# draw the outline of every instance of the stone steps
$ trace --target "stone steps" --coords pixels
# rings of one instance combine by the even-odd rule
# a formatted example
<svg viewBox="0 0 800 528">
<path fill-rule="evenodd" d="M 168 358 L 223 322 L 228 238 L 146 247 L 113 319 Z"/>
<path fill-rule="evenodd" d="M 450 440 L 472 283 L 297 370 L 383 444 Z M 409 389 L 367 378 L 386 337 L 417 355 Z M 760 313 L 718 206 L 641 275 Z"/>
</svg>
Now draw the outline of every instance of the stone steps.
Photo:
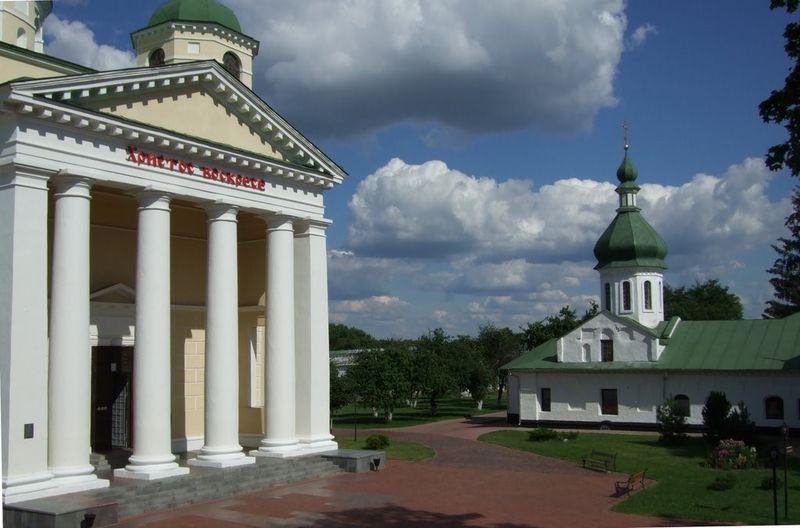
<svg viewBox="0 0 800 528">
<path fill-rule="evenodd" d="M 222 469 L 215 469 L 192 467 L 189 475 L 169 479 L 152 481 L 141 481 L 122 479 L 114 480 L 110 488 L 87 493 L 96 498 L 116 501 L 118 505 L 118 515 L 120 519 L 169 508 L 251 492 L 268 487 L 321 477 L 341 472 L 341 468 L 319 456 L 284 459 L 258 458 L 256 464 Z"/>
</svg>

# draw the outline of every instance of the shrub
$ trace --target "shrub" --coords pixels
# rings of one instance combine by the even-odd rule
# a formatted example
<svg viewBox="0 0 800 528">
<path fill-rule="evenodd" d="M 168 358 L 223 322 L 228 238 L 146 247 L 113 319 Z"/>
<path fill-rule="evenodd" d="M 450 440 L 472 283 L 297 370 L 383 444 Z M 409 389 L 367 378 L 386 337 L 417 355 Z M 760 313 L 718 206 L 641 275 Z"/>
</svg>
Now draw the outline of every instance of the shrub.
<svg viewBox="0 0 800 528">
<path fill-rule="evenodd" d="M 760 489 L 768 490 L 772 490 L 774 485 L 776 488 L 780 488 L 783 484 L 783 482 L 778 476 L 773 483 L 773 478 L 770 476 L 764 478 L 761 482 Z"/>
<path fill-rule="evenodd" d="M 728 490 L 734 487 L 735 483 L 735 476 L 730 473 L 723 475 L 719 476 L 711 483 L 707 487 L 708 489 L 718 491 L 723 491 Z"/>
<path fill-rule="evenodd" d="M 543 441 L 552 440 L 558 438 L 558 433 L 554 430 L 547 428 L 537 428 L 529 433 L 529 440 L 538 442 L 539 441 Z"/>
<path fill-rule="evenodd" d="M 735 439 L 744 441 L 748 445 L 755 445 L 755 424 L 750 418 L 749 412 L 743 401 L 740 401 L 735 409 L 729 415 L 727 421 L 730 436 Z"/>
<path fill-rule="evenodd" d="M 563 440 L 575 440 L 578 436 L 579 433 L 576 431 L 563 431 L 565 432 L 560 432 L 558 433 L 558 437 Z"/>
<path fill-rule="evenodd" d="M 754 467 L 757 461 L 757 455 L 756 448 L 747 446 L 743 441 L 730 439 L 726 439 L 721 441 L 711 452 L 711 467 L 718 469 L 744 469 Z"/>
<path fill-rule="evenodd" d="M 390 445 L 390 441 L 388 437 L 382 434 L 376 434 L 373 434 L 366 438 L 365 443 L 367 448 L 371 450 L 379 450 L 386 449 Z"/>
<path fill-rule="evenodd" d="M 662 405 L 657 408 L 657 420 L 660 425 L 660 441 L 667 443 L 678 443 L 686 438 L 686 427 L 687 417 L 681 410 L 678 403 L 670 397 Z"/>
</svg>

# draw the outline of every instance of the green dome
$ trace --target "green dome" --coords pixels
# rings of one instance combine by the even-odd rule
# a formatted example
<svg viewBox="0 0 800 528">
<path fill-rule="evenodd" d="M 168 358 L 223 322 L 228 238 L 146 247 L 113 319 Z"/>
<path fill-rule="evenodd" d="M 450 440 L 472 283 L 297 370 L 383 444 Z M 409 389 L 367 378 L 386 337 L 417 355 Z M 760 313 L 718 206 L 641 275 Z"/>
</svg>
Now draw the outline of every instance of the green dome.
<svg viewBox="0 0 800 528">
<path fill-rule="evenodd" d="M 623 183 L 627 182 L 631 182 L 635 181 L 638 175 L 638 171 L 631 161 L 628 157 L 626 147 L 624 158 L 617 171 L 617 177 L 619 181 Z"/>
<path fill-rule="evenodd" d="M 148 27 L 154 26 L 169 21 L 186 21 L 215 23 L 242 34 L 240 23 L 233 11 L 215 0 L 171 0 L 156 9 L 149 22 Z"/>
<path fill-rule="evenodd" d="M 667 254 L 667 247 L 664 240 L 644 218 L 637 207 L 619 208 L 615 218 L 598 240 L 594 248 L 594 254 L 598 262 L 594 269 L 599 269 L 611 267 L 646 267 L 666 269 L 665 258 Z"/>
</svg>

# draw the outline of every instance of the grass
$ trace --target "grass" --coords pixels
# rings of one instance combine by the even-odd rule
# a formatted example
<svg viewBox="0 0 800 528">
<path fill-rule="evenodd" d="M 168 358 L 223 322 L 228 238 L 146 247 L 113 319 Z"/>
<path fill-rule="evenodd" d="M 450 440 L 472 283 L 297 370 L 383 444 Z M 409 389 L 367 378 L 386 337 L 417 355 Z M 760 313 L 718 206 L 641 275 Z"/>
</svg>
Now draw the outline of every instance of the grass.
<svg viewBox="0 0 800 528">
<path fill-rule="evenodd" d="M 411 442 L 398 441 L 392 439 L 390 445 L 385 450 L 387 459 L 400 460 L 423 460 L 435 457 L 435 451 L 431 448 L 422 444 Z M 365 436 L 356 441 L 349 437 L 337 436 L 335 440 L 339 443 L 339 447 L 343 449 L 367 449 L 364 444 Z"/>
<path fill-rule="evenodd" d="M 453 398 L 443 399 L 437 402 L 438 406 L 436 417 L 431 415 L 429 401 L 420 399 L 416 408 L 404 407 L 395 409 L 392 421 L 386 422 L 382 416 L 374 417 L 371 408 L 358 406 L 355 414 L 353 405 L 348 405 L 333 413 L 333 419 L 334 427 L 342 428 L 353 425 L 357 421 L 358 428 L 391 427 L 403 427 L 468 416 L 475 416 L 505 410 L 507 399 L 505 395 L 500 404 L 496 405 L 496 397 L 490 397 L 484 401 L 483 410 L 477 410 L 474 400 L 463 398 Z"/>
<path fill-rule="evenodd" d="M 671 447 L 660 444 L 656 435 L 618 435 L 581 432 L 577 438 L 568 442 L 556 441 L 534 442 L 528 441 L 528 431 L 500 431 L 483 435 L 480 440 L 534 453 L 581 463 L 581 456 L 595 449 L 617 453 L 617 470 L 629 474 L 646 468 L 646 477 L 659 483 L 636 493 L 612 509 L 619 512 L 649 515 L 678 519 L 690 519 L 768 525 L 773 523 L 772 491 L 760 489 L 761 481 L 772 474 L 771 468 L 763 467 L 747 470 L 722 471 L 705 467 L 708 457 L 708 446 L 704 439 L 696 437 L 690 438 L 682 445 Z M 778 520 L 785 524 L 800 524 L 800 461 L 790 458 L 788 479 L 789 517 L 784 519 L 784 487 L 778 488 Z M 707 486 L 725 474 L 735 474 L 735 483 L 732 489 L 721 491 L 710 490 Z M 778 471 L 779 479 L 784 480 L 782 461 Z M 759 455 L 765 455 L 768 448 L 759 448 Z"/>
</svg>

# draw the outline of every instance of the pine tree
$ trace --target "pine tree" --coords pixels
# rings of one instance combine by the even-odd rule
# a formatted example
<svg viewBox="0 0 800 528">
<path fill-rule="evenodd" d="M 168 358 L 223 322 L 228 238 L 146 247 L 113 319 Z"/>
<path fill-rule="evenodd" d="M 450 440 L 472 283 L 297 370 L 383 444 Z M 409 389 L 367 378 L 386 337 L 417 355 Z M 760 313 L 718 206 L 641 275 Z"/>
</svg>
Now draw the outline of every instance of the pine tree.
<svg viewBox="0 0 800 528">
<path fill-rule="evenodd" d="M 767 318 L 781 318 L 800 311 L 800 186 L 794 188 L 792 199 L 793 211 L 784 223 L 790 232 L 790 238 L 778 238 L 778 244 L 772 246 L 779 256 L 771 268 L 766 271 L 775 276 L 769 280 L 774 289 L 776 298 L 767 302 L 767 307 L 762 315 Z"/>
</svg>

